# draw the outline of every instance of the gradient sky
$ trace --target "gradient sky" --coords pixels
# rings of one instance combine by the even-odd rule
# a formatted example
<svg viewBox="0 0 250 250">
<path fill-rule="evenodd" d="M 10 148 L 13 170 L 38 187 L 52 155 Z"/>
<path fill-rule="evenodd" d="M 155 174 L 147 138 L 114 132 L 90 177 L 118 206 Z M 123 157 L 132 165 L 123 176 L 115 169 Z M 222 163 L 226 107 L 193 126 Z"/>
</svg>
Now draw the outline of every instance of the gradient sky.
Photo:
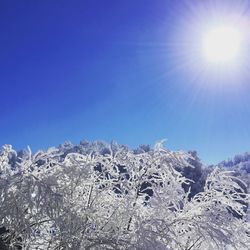
<svg viewBox="0 0 250 250">
<path fill-rule="evenodd" d="M 159 139 L 167 138 L 166 146 L 171 149 L 197 150 L 201 159 L 207 164 L 215 163 L 239 153 L 250 151 L 250 93 L 249 78 L 247 74 L 229 78 L 215 76 L 216 72 L 198 71 L 188 65 L 186 57 L 190 53 L 184 51 L 190 41 L 188 35 L 184 37 L 185 24 L 195 22 L 195 13 L 199 13 L 199 8 L 208 9 L 212 1 L 192 1 L 192 6 L 187 1 L 145 0 L 119 0 L 29 1 L 0 1 L 0 145 L 11 144 L 18 150 L 29 145 L 34 151 L 42 148 L 57 145 L 67 140 L 78 143 L 81 139 L 110 141 L 114 139 L 119 143 L 135 147 L 141 144 L 152 144 Z M 246 9 L 243 15 L 248 15 Z"/>
</svg>

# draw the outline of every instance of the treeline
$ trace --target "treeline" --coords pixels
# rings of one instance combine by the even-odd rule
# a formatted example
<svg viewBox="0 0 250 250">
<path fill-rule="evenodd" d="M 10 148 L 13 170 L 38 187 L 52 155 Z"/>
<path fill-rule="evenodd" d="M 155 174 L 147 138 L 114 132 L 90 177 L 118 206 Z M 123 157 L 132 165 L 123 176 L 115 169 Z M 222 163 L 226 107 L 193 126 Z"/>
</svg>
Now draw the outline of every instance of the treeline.
<svg viewBox="0 0 250 250">
<path fill-rule="evenodd" d="M 66 141 L 64 144 L 34 153 L 28 148 L 17 152 L 11 145 L 5 145 L 0 152 L 0 248 L 13 250 L 20 249 L 54 249 L 65 250 L 87 249 L 91 250 L 112 249 L 148 249 L 180 249 L 200 249 L 204 250 L 233 248 L 240 249 L 248 249 L 250 236 L 249 227 L 249 197 L 247 193 L 249 189 L 249 174 L 240 162 L 230 167 L 222 163 L 217 166 L 204 167 L 195 151 L 184 152 L 180 151 L 173 152 L 165 148 L 162 142 L 158 142 L 152 147 L 148 145 L 143 145 L 134 150 L 115 142 L 107 143 L 98 141 L 92 142 L 82 141 L 78 146 Z"/>
</svg>

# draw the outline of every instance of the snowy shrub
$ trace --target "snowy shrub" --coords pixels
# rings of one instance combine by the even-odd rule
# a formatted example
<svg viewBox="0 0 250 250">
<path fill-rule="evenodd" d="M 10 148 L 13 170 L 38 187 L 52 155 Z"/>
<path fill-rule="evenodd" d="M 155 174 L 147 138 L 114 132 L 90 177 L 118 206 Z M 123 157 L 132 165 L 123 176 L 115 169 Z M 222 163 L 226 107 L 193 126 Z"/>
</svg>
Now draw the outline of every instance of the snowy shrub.
<svg viewBox="0 0 250 250">
<path fill-rule="evenodd" d="M 84 141 L 76 150 L 72 144 L 68 143 L 57 148 L 51 148 L 45 152 L 40 150 L 34 155 L 29 148 L 20 155 L 10 146 L 4 146 L 0 154 L 0 227 L 4 229 L 1 235 L 2 242 L 6 242 L 10 249 L 76 249 L 178 249 L 249 249 L 250 236 L 249 213 L 248 207 L 249 197 L 245 192 L 244 184 L 229 171 L 221 171 L 217 168 L 207 177 L 203 192 L 197 192 L 190 196 L 192 180 L 187 178 L 188 174 L 184 175 L 186 169 L 195 168 L 192 164 L 192 155 L 184 152 L 172 152 L 163 148 L 161 143 L 156 144 L 154 149 L 143 147 L 136 151 L 130 150 L 126 147 L 113 143 L 109 145 L 97 142 L 90 144 Z"/>
</svg>

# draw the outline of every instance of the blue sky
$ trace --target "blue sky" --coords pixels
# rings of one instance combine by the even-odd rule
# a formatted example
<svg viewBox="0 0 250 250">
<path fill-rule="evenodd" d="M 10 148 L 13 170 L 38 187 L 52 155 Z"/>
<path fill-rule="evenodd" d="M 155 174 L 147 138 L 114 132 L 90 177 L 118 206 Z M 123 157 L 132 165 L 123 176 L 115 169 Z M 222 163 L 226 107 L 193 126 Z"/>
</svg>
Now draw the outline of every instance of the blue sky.
<svg viewBox="0 0 250 250">
<path fill-rule="evenodd" d="M 186 58 L 190 53 L 185 51 L 193 39 L 192 34 L 184 36 L 186 24 L 191 25 L 195 20 L 194 16 L 200 11 L 195 7 L 204 4 L 203 11 L 214 1 L 194 1 L 192 6 L 186 1 L 147 0 L 129 1 L 116 0 L 60 1 L 10 1 L 0 2 L 0 88 L 0 144 L 12 144 L 17 150 L 30 145 L 33 150 L 57 145 L 68 139 L 77 144 L 81 139 L 110 141 L 114 139 L 120 143 L 135 147 L 141 144 L 152 144 L 159 139 L 167 138 L 166 146 L 171 149 L 197 150 L 204 163 L 215 163 L 241 152 L 250 151 L 250 115 L 249 94 L 250 88 L 247 74 L 230 77 L 218 76 L 216 71 L 211 72 L 199 70 L 191 67 Z"/>
</svg>

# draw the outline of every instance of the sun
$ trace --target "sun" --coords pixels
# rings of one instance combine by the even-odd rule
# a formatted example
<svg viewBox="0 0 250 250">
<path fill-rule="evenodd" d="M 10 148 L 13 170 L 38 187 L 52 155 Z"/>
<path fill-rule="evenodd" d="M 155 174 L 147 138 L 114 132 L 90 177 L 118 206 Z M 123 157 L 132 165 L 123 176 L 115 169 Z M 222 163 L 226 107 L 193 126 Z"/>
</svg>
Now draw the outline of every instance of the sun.
<svg viewBox="0 0 250 250">
<path fill-rule="evenodd" d="M 206 32 L 203 37 L 202 42 L 202 48 L 204 56 L 208 63 L 229 63 L 236 62 L 240 54 L 240 50 L 242 46 L 242 35 L 239 29 L 232 26 L 223 25 L 223 26 L 216 27 Z"/>
<path fill-rule="evenodd" d="M 171 64 L 173 68 L 170 72 L 177 70 L 188 78 L 184 80 L 191 86 L 197 86 L 197 89 L 207 89 L 216 91 L 220 88 L 221 92 L 227 89 L 241 89 L 249 83 L 250 75 L 250 22 L 249 1 L 233 0 L 223 0 L 219 1 L 198 1 L 200 4 L 193 0 L 188 6 L 181 8 L 179 14 L 170 26 L 171 32 L 167 33 L 167 37 L 162 31 L 166 40 L 166 53 L 162 53 Z"/>
</svg>

